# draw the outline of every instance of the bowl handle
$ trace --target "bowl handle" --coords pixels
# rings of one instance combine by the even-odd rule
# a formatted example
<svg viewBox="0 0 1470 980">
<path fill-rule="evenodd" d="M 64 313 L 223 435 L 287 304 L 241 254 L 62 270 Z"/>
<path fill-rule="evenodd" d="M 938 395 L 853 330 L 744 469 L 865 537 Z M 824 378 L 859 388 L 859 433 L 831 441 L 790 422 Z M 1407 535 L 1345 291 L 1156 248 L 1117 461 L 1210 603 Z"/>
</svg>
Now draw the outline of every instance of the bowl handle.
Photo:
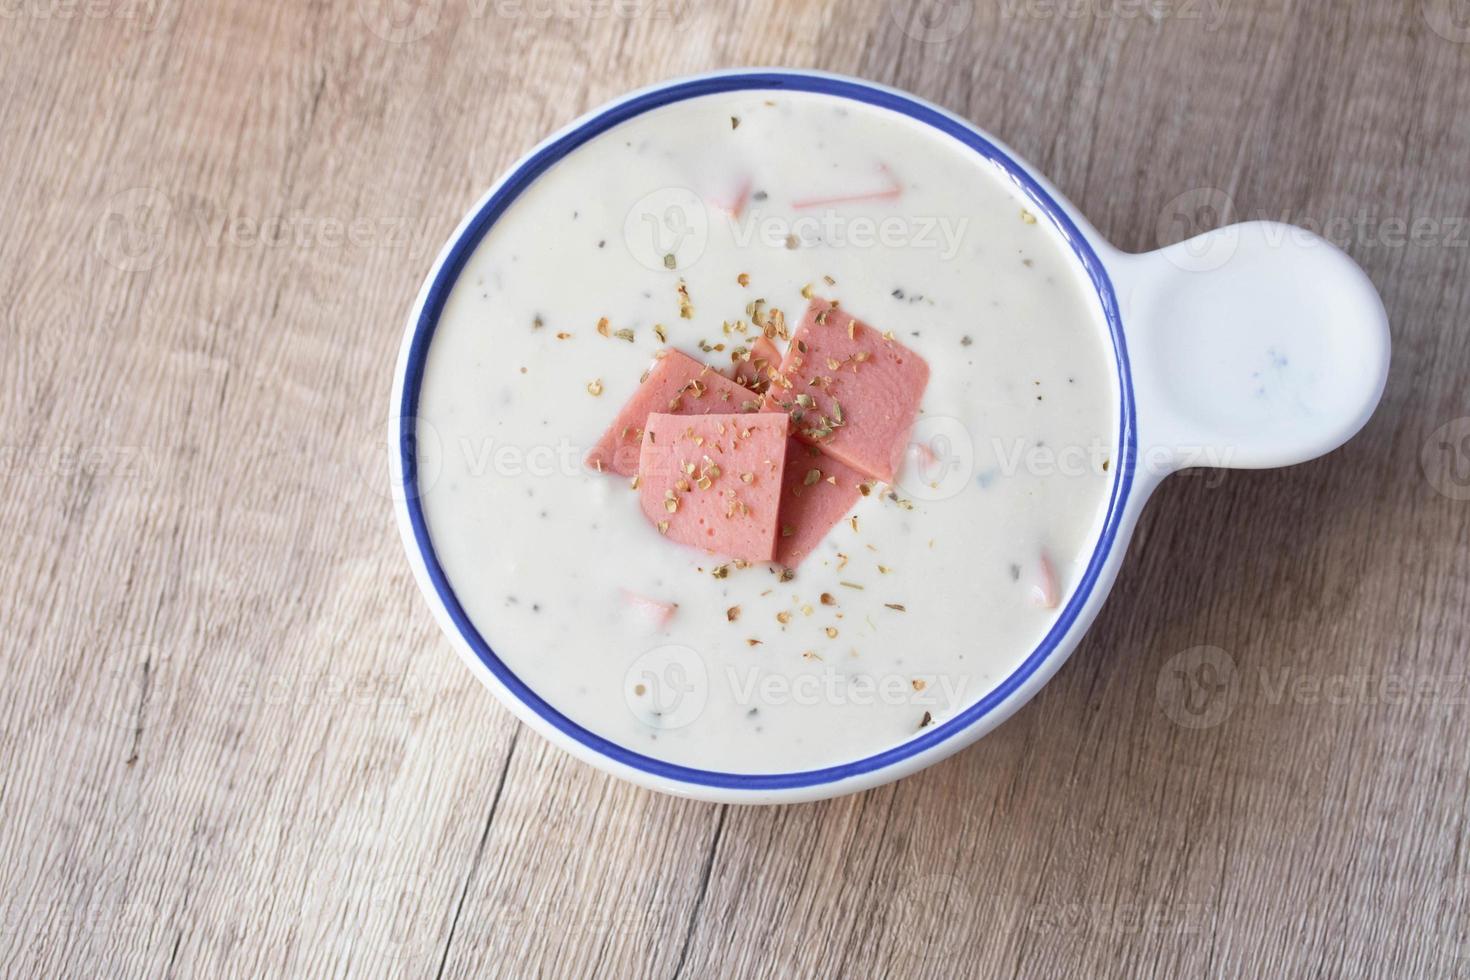
<svg viewBox="0 0 1470 980">
<path fill-rule="evenodd" d="M 1258 221 L 1225 227 L 1147 254 L 1105 253 L 1104 263 L 1114 281 L 1130 359 L 1138 414 L 1139 472 L 1158 478 L 1191 466 L 1262 468 L 1303 462 L 1339 447 L 1368 421 L 1387 382 L 1390 344 L 1387 316 L 1381 299 L 1364 272 L 1341 250 L 1309 231 L 1281 223 Z"/>
</svg>

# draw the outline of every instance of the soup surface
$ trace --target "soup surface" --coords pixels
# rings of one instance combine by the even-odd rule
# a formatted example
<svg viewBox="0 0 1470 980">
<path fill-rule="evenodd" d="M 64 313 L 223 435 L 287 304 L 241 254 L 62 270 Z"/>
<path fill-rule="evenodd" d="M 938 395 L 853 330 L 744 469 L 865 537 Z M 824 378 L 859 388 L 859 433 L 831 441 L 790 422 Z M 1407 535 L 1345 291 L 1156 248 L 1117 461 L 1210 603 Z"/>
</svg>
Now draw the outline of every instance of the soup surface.
<svg viewBox="0 0 1470 980">
<path fill-rule="evenodd" d="M 754 91 L 700 97 L 650 111 L 599 136 L 555 164 L 509 206 L 474 252 L 450 295 L 427 355 L 418 420 L 422 504 L 435 551 L 467 615 L 507 667 L 557 710 L 594 733 L 648 756 L 697 768 L 750 773 L 790 772 L 851 761 L 892 747 L 964 709 L 1004 679 L 1040 642 L 1078 581 L 1099 536 L 1115 453 L 1118 403 L 1112 356 L 1098 304 L 1069 249 L 1046 219 L 1031 215 L 1004 172 L 942 133 L 888 110 L 817 94 Z M 667 540 L 642 512 L 630 479 L 588 469 L 582 461 L 662 349 L 674 348 L 728 373 L 742 350 L 781 314 L 793 329 L 813 295 L 826 298 L 926 359 L 931 373 L 895 485 L 875 484 L 797 568 L 739 563 Z"/>
</svg>

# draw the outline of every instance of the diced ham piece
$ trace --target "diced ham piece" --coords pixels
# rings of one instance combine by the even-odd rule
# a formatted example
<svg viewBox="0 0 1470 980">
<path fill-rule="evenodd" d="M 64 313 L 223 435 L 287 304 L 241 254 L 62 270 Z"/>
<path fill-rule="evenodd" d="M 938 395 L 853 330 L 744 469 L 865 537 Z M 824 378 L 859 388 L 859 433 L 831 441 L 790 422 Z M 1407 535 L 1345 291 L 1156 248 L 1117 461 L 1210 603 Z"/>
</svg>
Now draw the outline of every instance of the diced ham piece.
<svg viewBox="0 0 1470 980">
<path fill-rule="evenodd" d="M 587 455 L 585 464 L 592 469 L 631 477 L 637 470 L 645 420 L 652 413 L 692 415 L 759 411 L 760 400 L 748 390 L 715 370 L 676 350 L 664 349 L 635 393 L 623 406 L 611 425 Z"/>
<path fill-rule="evenodd" d="M 677 603 L 662 602 L 624 589 L 622 592 L 624 600 L 652 627 L 660 630 L 668 624 L 677 610 Z"/>
<path fill-rule="evenodd" d="M 920 356 L 824 299 L 813 299 L 792 338 L 779 373 L 766 396 L 767 405 L 791 413 L 793 434 L 871 478 L 892 483 L 902 459 L 929 376 L 929 366 Z"/>
<path fill-rule="evenodd" d="M 860 488 L 865 480 L 863 475 L 835 459 L 796 439 L 788 441 L 787 457 L 780 502 L 780 528 L 777 541 L 776 561 L 794 570 L 819 545 L 831 528 L 848 515 L 862 494 Z"/>
<path fill-rule="evenodd" d="M 1035 605 L 1048 609 L 1058 607 L 1060 596 L 1057 579 L 1047 554 L 1043 551 L 1039 556 L 1037 570 L 1037 578 L 1032 587 L 1032 600 Z"/>
<path fill-rule="evenodd" d="M 646 418 L 638 470 L 639 501 L 647 518 L 669 539 L 736 559 L 765 562 L 774 558 L 789 419 L 780 413 L 687 415 L 655 413 Z"/>
<path fill-rule="evenodd" d="M 742 359 L 735 362 L 733 368 L 734 379 L 739 383 L 757 393 L 764 393 L 769 386 L 772 375 L 779 369 L 782 359 L 780 351 L 772 341 L 764 336 L 760 336 L 753 343 Z"/>
<path fill-rule="evenodd" d="M 799 210 L 871 201 L 894 200 L 902 194 L 902 186 L 886 165 L 880 165 L 880 170 L 886 181 L 886 186 L 869 191 L 847 194 L 809 197 L 792 201 L 792 208 Z"/>
<path fill-rule="evenodd" d="M 739 219 L 750 197 L 752 189 L 751 178 L 747 175 L 740 178 L 738 182 L 724 192 L 710 196 L 709 203 L 733 219 Z"/>
<path fill-rule="evenodd" d="M 918 442 L 913 444 L 914 453 L 918 459 L 921 471 L 927 472 L 939 462 L 939 456 L 927 442 Z"/>
</svg>

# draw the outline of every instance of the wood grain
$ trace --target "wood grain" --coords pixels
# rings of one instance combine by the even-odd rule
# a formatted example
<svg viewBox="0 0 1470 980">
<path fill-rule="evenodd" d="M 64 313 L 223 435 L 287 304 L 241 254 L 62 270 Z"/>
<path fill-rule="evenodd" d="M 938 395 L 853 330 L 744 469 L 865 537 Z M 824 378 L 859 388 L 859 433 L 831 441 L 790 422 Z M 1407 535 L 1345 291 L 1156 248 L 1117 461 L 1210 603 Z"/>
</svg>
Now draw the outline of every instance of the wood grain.
<svg viewBox="0 0 1470 980">
<path fill-rule="evenodd" d="M 275 4 L 28 0 L 3 8 L 0 173 L 8 232 L 0 238 L 4 685 L 0 692 L 0 971 L 9 976 L 326 975 L 1470 976 L 1470 501 L 1438 461 L 1444 426 L 1470 413 L 1470 23 L 1452 0 L 1354 5 L 1192 0 L 1146 7 L 1116 0 L 910 3 L 458 0 Z M 787 809 L 723 808 L 663 798 L 611 781 L 525 733 L 459 665 L 415 592 L 384 497 L 380 433 L 401 321 L 438 247 L 482 188 L 544 133 L 627 88 L 688 71 L 747 63 L 821 67 L 907 88 L 985 125 L 1049 174 L 1113 242 L 1141 251 L 1181 237 L 1201 201 L 1326 230 L 1368 270 L 1390 308 L 1396 353 L 1385 403 L 1361 437 L 1328 458 L 1282 472 L 1209 472 L 1169 481 L 1148 508 L 1113 600 L 1078 653 L 1037 700 L 979 745 L 916 777 L 855 797 Z M 1204 645 L 1235 681 L 1198 704 L 1177 654 Z M 1415 243 L 1393 233 L 1417 220 L 1429 230 Z"/>
</svg>

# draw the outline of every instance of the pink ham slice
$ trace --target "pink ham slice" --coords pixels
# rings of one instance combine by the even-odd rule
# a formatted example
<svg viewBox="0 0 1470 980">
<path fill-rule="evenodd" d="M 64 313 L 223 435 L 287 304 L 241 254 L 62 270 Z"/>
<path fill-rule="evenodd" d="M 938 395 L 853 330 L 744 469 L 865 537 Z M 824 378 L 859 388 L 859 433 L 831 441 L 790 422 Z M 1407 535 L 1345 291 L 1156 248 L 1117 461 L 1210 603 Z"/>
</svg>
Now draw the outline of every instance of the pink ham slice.
<svg viewBox="0 0 1470 980">
<path fill-rule="evenodd" d="M 637 470 L 645 420 L 652 413 L 696 415 L 758 411 L 760 400 L 750 391 L 711 368 L 676 350 L 664 349 L 635 393 L 623 406 L 611 425 L 587 455 L 586 466 L 601 471 L 631 477 Z"/>
<path fill-rule="evenodd" d="M 736 559 L 761 562 L 774 558 L 789 419 L 779 413 L 686 415 L 653 413 L 645 421 L 638 471 L 639 500 L 646 517 L 669 539 Z"/>
<path fill-rule="evenodd" d="M 780 528 L 777 541 L 776 561 L 794 570 L 819 545 L 831 528 L 848 515 L 862 494 L 860 488 L 866 479 L 862 474 L 799 440 L 790 439 L 788 445 L 780 504 Z"/>
<path fill-rule="evenodd" d="M 772 375 L 779 369 L 782 359 L 780 351 L 770 339 L 762 336 L 755 340 L 742 359 L 735 362 L 733 370 L 734 379 L 743 386 L 758 393 L 764 393 L 769 386 Z"/>
<path fill-rule="evenodd" d="M 894 480 L 930 374 L 926 361 L 909 349 L 858 320 L 827 300 L 813 299 L 788 346 L 779 374 L 766 396 L 768 406 L 788 411 L 792 415 L 793 434 L 867 476 L 886 482 Z"/>
</svg>

